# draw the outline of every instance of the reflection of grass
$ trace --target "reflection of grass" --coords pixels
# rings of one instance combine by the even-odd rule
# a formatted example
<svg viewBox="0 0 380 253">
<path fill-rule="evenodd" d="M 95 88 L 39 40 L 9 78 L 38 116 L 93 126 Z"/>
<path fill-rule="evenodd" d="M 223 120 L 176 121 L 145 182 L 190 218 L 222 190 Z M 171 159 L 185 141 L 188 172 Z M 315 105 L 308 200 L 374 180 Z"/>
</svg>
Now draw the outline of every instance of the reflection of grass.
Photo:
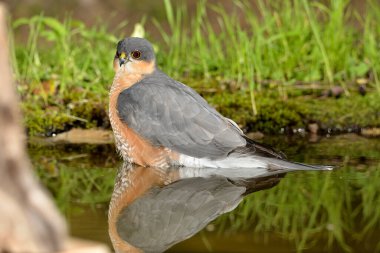
<svg viewBox="0 0 380 253">
<path fill-rule="evenodd" d="M 81 204 L 103 204 L 108 205 L 109 200 L 112 192 L 118 164 L 113 148 L 108 147 L 104 148 L 95 146 L 86 146 L 82 147 L 74 146 L 40 147 L 32 145 L 30 153 L 32 157 L 33 164 L 38 174 L 42 181 L 48 188 L 53 195 L 57 203 L 61 210 L 68 210 L 74 203 Z"/>
<path fill-rule="evenodd" d="M 378 231 L 380 227 L 380 212 L 378 207 L 380 203 L 380 189 L 377 182 L 380 177 L 380 166 L 368 167 L 365 173 L 355 172 L 352 168 L 346 167 L 333 173 L 312 173 L 290 174 L 276 187 L 269 191 L 258 192 L 245 199 L 243 203 L 235 211 L 220 218 L 216 223 L 222 229 L 230 232 L 251 229 L 256 232 L 272 231 L 282 234 L 287 238 L 292 238 L 299 250 L 321 244 L 321 240 L 328 242 L 323 246 L 327 249 L 336 244 L 346 251 L 350 251 L 350 246 L 360 244 L 366 245 L 366 238 L 372 238 Z M 377 246 L 369 244 L 369 248 Z"/>
<path fill-rule="evenodd" d="M 51 177 L 41 171 L 44 169 L 40 168 L 39 174 L 43 182 L 52 193 L 59 207 L 64 210 L 69 207 L 72 202 L 84 204 L 94 204 L 99 203 L 108 204 L 113 188 L 114 182 L 114 178 L 116 175 L 116 170 L 112 168 L 108 169 L 102 168 L 93 168 L 81 169 L 70 167 L 63 165 L 57 165 L 58 173 L 55 177 Z"/>
<path fill-rule="evenodd" d="M 226 110 L 227 116 L 234 116 L 235 109 L 241 109 L 236 119 L 240 124 L 255 126 L 258 121 L 281 127 L 304 124 L 303 119 L 330 122 L 327 118 L 336 119 L 331 124 L 337 126 L 341 124 L 352 125 L 357 124 L 356 118 L 362 116 L 365 125 L 379 125 L 371 106 L 378 97 L 372 95 L 361 98 L 355 95 L 357 88 L 356 80 L 360 77 L 362 82 L 369 82 L 367 91 L 380 90 L 379 74 L 380 70 L 380 51 L 377 43 L 380 39 L 379 19 L 380 7 L 376 1 L 369 1 L 366 16 L 362 17 L 347 8 L 348 0 L 330 1 L 328 5 L 303 0 L 285 1 L 258 1 L 258 12 L 254 12 L 248 1 L 236 2 L 233 10 L 226 10 L 219 5 L 213 6 L 200 0 L 193 16 L 189 16 L 188 11 L 182 3 L 165 0 L 166 21 L 158 20 L 153 21 L 161 34 L 155 41 L 158 49 L 158 64 L 172 76 L 186 81 L 193 86 L 215 105 L 234 108 L 233 112 Z M 41 15 L 26 19 L 14 20 L 13 25 L 15 34 L 25 25 L 30 33 L 27 43 L 14 45 L 14 67 L 23 101 L 27 124 L 32 134 L 55 130 L 62 130 L 73 125 L 84 127 L 109 126 L 105 113 L 108 89 L 113 76 L 111 64 L 117 39 L 124 24 L 110 32 L 102 25 L 89 28 L 79 21 L 68 18 L 61 22 L 53 18 Z M 287 102 L 301 95 L 315 95 L 334 85 L 341 86 L 349 98 L 344 98 L 336 105 L 336 100 L 314 101 L 310 108 L 302 105 L 311 103 L 309 98 Z M 348 113 L 339 109 L 347 107 L 351 101 L 370 106 L 362 113 L 356 113 L 364 108 L 358 106 Z M 307 84 L 299 85 L 297 81 L 306 82 L 315 81 L 319 89 L 310 88 Z M 356 20 L 359 28 L 349 25 L 351 20 Z M 330 108 L 332 116 L 325 117 L 326 108 Z M 218 93 L 215 99 L 210 91 Z M 272 129 L 266 126 L 258 129 Z M 205 79 L 206 81 L 188 81 Z M 148 38 L 151 30 L 147 29 Z M 252 117 L 257 113 L 257 118 Z"/>
<path fill-rule="evenodd" d="M 321 160 L 313 162 L 326 163 L 329 158 L 333 162 L 339 160 L 347 164 L 353 164 L 356 168 L 351 165 L 345 165 L 332 173 L 327 172 L 290 173 L 282 180 L 280 184 L 271 190 L 255 193 L 245 199 L 243 203 L 233 212 L 225 215 L 216 221 L 220 230 L 229 233 L 248 229 L 257 232 L 273 231 L 281 234 L 285 237 L 294 240 L 295 244 L 299 251 L 305 248 L 321 245 L 321 241 L 325 241 L 324 247 L 327 249 L 337 245 L 345 251 L 349 252 L 352 246 L 369 244 L 369 250 L 374 250 L 375 245 L 368 243 L 380 229 L 380 188 L 379 184 L 380 170 L 379 159 L 379 141 L 361 140 L 355 139 L 340 140 L 336 139 L 334 145 L 328 140 L 314 146 L 308 146 L 309 151 L 304 152 L 302 146 L 300 150 L 292 151 L 302 153 L 303 158 L 298 160 L 308 161 L 308 153 L 312 153 Z M 291 155 L 297 159 L 297 154 Z"/>
</svg>

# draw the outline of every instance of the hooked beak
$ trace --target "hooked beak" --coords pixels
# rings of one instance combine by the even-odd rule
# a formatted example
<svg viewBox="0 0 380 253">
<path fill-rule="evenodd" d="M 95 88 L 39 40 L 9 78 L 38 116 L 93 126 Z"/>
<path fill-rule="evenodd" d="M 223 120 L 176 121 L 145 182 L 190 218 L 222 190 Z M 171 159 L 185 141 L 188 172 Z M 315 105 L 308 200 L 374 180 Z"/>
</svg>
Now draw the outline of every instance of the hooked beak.
<svg viewBox="0 0 380 253">
<path fill-rule="evenodd" d="M 122 52 L 119 58 L 119 65 L 120 67 L 124 64 L 129 61 L 129 60 L 124 52 Z"/>
<path fill-rule="evenodd" d="M 124 63 L 125 65 L 126 59 L 122 58 L 119 58 L 119 64 L 120 68 Z"/>
</svg>

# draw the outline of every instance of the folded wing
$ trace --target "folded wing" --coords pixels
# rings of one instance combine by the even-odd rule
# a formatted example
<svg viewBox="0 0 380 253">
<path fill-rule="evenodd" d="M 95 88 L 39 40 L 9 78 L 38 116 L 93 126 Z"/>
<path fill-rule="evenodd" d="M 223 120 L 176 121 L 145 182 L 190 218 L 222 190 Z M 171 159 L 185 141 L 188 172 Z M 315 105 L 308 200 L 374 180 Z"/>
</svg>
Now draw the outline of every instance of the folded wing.
<svg viewBox="0 0 380 253">
<path fill-rule="evenodd" d="M 216 159 L 226 157 L 228 153 L 239 147 L 244 147 L 246 144 L 246 140 L 234 126 L 214 109 L 208 105 L 206 101 L 192 89 L 187 86 L 172 79 L 159 71 L 155 71 L 152 75 L 148 76 L 136 84 L 120 93 L 117 104 L 119 116 L 123 122 L 144 138 L 154 145 L 166 147 L 182 154 L 194 157 Z"/>
</svg>

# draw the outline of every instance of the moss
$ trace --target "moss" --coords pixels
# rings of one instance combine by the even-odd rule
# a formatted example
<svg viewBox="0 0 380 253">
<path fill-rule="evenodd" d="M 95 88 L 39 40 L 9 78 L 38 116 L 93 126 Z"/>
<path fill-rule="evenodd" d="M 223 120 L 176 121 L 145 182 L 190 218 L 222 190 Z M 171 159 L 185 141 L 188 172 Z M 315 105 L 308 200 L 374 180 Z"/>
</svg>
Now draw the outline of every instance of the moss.
<svg viewBox="0 0 380 253">
<path fill-rule="evenodd" d="M 110 124 L 109 123 L 107 112 L 108 103 L 107 98 L 104 94 L 100 95 L 94 92 L 85 91 L 78 89 L 69 93 L 61 94 L 60 93 L 47 95 L 41 94 L 26 93 L 27 95 L 23 97 L 22 108 L 24 115 L 24 121 L 28 132 L 30 136 L 41 135 L 49 136 L 53 134 L 68 130 L 74 127 L 89 128 L 98 127 L 109 128 Z"/>
<path fill-rule="evenodd" d="M 333 127 L 342 128 L 353 126 L 380 126 L 380 95 L 377 93 L 373 93 L 366 96 L 355 95 L 338 99 L 311 100 L 306 103 L 308 110 L 308 117 L 317 121 L 319 121 L 324 125 L 331 128 Z M 300 99 L 299 104 L 304 102 Z"/>
<path fill-rule="evenodd" d="M 334 98 L 322 98 L 315 96 L 296 96 L 283 100 L 267 91 L 256 95 L 256 100 L 258 111 L 258 115 L 254 116 L 252 110 L 250 95 L 248 91 L 242 92 L 231 93 L 225 92 L 213 95 L 209 94 L 204 97 L 224 115 L 234 120 L 247 131 L 260 131 L 266 133 L 273 134 L 288 130 L 291 131 L 297 128 L 306 128 L 309 122 L 317 122 L 323 131 L 332 131 L 345 132 L 369 126 L 380 126 L 380 95 L 376 93 L 370 93 L 366 96 L 354 95 L 343 97 L 338 99 Z"/>
</svg>

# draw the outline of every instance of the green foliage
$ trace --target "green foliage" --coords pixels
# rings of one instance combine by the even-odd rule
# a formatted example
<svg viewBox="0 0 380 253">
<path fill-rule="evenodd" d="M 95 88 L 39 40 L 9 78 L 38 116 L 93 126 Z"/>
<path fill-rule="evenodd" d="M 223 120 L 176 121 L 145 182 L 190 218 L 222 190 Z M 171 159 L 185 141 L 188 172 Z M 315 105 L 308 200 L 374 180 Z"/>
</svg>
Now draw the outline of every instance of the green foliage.
<svg viewBox="0 0 380 253">
<path fill-rule="evenodd" d="M 204 1 L 199 2 L 195 16 L 189 17 L 186 7 L 177 3 L 176 8 L 169 1 L 165 1 L 165 5 L 170 29 L 169 33 L 156 21 L 166 45 L 165 57 L 160 58 L 162 66 L 173 75 L 181 77 L 183 73 L 189 73 L 203 77 L 221 76 L 226 79 L 237 80 L 241 85 L 245 81 L 258 80 L 276 80 L 281 81 L 286 85 L 298 80 L 311 81 L 324 80 L 331 84 L 343 81 L 349 81 L 361 76 L 366 76 L 371 69 L 370 62 L 375 62 L 379 55 L 378 45 L 372 44 L 380 36 L 378 29 L 372 26 L 378 19 L 380 7 L 375 3 L 369 4 L 368 14 L 364 19 L 356 22 L 365 22 L 363 30 L 354 28 L 348 24 L 355 18 L 356 13 L 351 10 L 347 11 L 348 0 L 330 1 L 327 5 L 301 0 L 294 1 L 269 1 L 265 4 L 259 0 L 259 14 L 254 12 L 248 1 L 236 3 L 235 10 L 228 12 L 219 5 L 211 6 Z M 216 15 L 217 25 L 212 23 L 207 14 L 212 12 Z M 367 48 L 367 42 L 373 37 L 371 48 Z M 246 20 L 244 24 L 239 20 Z M 378 73 L 380 69 L 374 69 Z"/>
<path fill-rule="evenodd" d="M 366 89 L 371 98 L 360 99 L 377 107 L 378 96 L 373 95 L 375 88 L 380 95 L 379 73 L 380 69 L 380 28 L 380 5 L 375 1 L 368 1 L 365 17 L 348 8 L 348 0 L 329 1 L 325 4 L 303 0 L 283 1 L 258 1 L 258 10 L 254 11 L 249 1 L 235 2 L 232 10 L 226 10 L 220 4 L 212 5 L 205 1 L 199 1 L 194 14 L 190 16 L 185 3 L 163 0 L 168 23 L 152 20 L 161 35 L 154 39 L 142 27 L 146 20 L 136 25 L 139 34 L 145 34 L 154 42 L 157 53 L 158 64 L 165 72 L 195 88 L 200 92 L 204 90 L 215 90 L 214 94 L 204 94 L 208 101 L 241 124 L 253 130 L 258 129 L 273 133 L 289 125 L 300 126 L 310 119 L 326 123 L 325 108 L 329 109 L 327 113 L 332 121 L 344 124 L 378 125 L 376 109 L 364 108 L 358 104 L 357 108 L 366 111 L 360 116 L 360 111 L 348 111 L 350 116 L 345 115 L 350 100 L 361 101 L 355 95 L 358 88 L 356 81 L 360 79 L 368 83 Z M 110 33 L 104 24 L 88 27 L 81 22 L 68 17 L 63 21 L 40 15 L 27 19 L 14 20 L 12 24 L 15 35 L 23 27 L 29 31 L 27 42 L 13 45 L 14 69 L 23 103 L 27 126 L 32 136 L 52 130 L 60 131 L 72 126 L 85 127 L 108 126 L 106 118 L 108 88 L 113 79 L 112 61 L 117 40 L 126 34 L 119 35 L 124 23 Z M 307 99 L 301 98 L 309 82 L 316 83 L 322 91 L 338 85 L 343 88 L 345 98 L 341 100 L 327 99 L 323 102 L 316 102 L 315 90 L 311 89 L 312 97 Z M 233 88 L 225 90 L 219 87 L 227 84 Z M 236 115 L 229 109 L 229 105 L 237 109 Z M 367 117 L 371 112 L 373 116 L 371 122 Z M 87 107 L 95 107 L 95 117 L 92 109 Z M 197 86 L 200 79 L 203 86 Z M 322 107 L 324 102 L 330 107 Z"/>
<path fill-rule="evenodd" d="M 41 15 L 27 19 L 23 18 L 13 22 L 14 34 L 21 26 L 27 26 L 29 31 L 28 40 L 25 45 L 16 44 L 14 53 L 15 71 L 18 84 L 18 89 L 22 97 L 25 122 L 30 134 L 34 135 L 51 131 L 61 131 L 69 126 L 94 127 L 107 124 L 106 114 L 108 87 L 112 81 L 113 74 L 111 61 L 115 50 L 111 50 L 117 41 L 116 37 L 106 32 L 105 26 L 99 26 L 92 28 L 88 28 L 81 22 L 66 18 L 63 23 L 54 18 Z"/>
<path fill-rule="evenodd" d="M 105 94 L 105 84 L 109 83 L 112 78 L 112 72 L 110 68 L 110 62 L 113 57 L 114 52 L 108 48 L 113 48 L 117 41 L 116 37 L 107 33 L 104 26 L 95 27 L 90 29 L 81 22 L 68 18 L 62 23 L 54 18 L 41 15 L 26 19 L 22 19 L 16 20 L 13 24 L 13 28 L 16 29 L 21 26 L 28 26 L 29 34 L 28 44 L 16 47 L 16 58 L 19 74 L 18 79 L 29 83 L 35 81 L 37 86 L 42 80 L 56 80 L 60 94 L 70 93 L 74 87 L 79 87 L 84 88 L 84 97 L 88 91 L 94 91 Z"/>
</svg>

